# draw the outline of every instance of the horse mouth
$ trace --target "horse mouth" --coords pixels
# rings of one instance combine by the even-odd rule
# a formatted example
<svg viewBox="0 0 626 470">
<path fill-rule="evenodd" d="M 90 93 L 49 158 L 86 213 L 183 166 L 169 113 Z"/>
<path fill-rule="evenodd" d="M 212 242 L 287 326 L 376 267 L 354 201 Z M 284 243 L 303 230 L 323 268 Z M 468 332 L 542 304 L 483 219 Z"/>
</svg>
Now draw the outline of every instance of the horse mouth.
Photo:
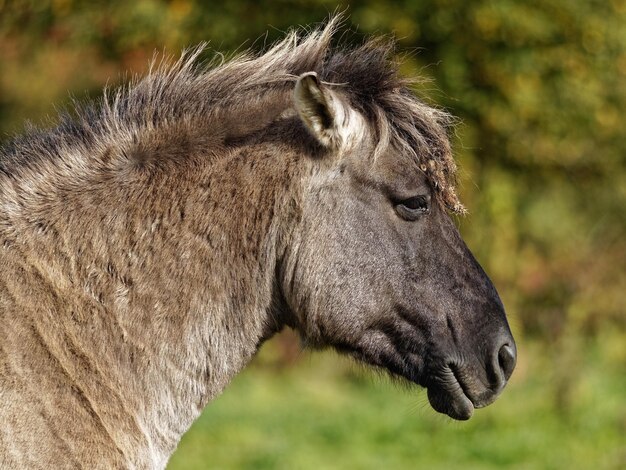
<svg viewBox="0 0 626 470">
<path fill-rule="evenodd" d="M 484 406 L 483 404 L 475 405 L 468 395 L 469 394 L 456 368 L 449 366 L 445 366 L 442 371 L 433 378 L 427 386 L 427 393 L 430 404 L 435 411 L 445 414 L 454 419 L 462 421 L 470 419 L 475 408 Z"/>
</svg>

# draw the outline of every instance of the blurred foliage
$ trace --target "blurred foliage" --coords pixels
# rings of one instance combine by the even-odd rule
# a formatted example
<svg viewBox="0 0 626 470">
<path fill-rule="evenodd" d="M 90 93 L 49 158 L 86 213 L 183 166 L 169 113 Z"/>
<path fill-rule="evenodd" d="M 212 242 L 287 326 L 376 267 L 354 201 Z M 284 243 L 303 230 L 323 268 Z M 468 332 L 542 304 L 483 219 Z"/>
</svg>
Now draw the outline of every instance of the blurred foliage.
<svg viewBox="0 0 626 470">
<path fill-rule="evenodd" d="M 623 401 L 623 392 L 626 388 L 626 376 L 606 362 L 605 341 L 589 345 L 587 357 L 576 365 L 587 379 L 572 390 L 574 400 L 567 413 L 555 413 L 545 395 L 545 378 L 538 374 L 528 375 L 528 357 L 537 358 L 533 368 L 548 369 L 550 358 L 542 358 L 532 343 L 527 345 L 527 351 L 507 390 L 497 401 L 465 423 L 454 422 L 430 411 L 425 391 L 418 394 L 395 386 L 387 380 L 372 381 L 370 372 L 360 373 L 345 359 L 316 354 L 296 367 L 275 370 L 267 347 L 256 360 L 256 366 L 237 377 L 227 391 L 209 406 L 183 438 L 169 465 L 170 470 L 214 469 L 287 470 L 372 470 L 389 469 L 468 470 L 477 469 L 556 470 L 623 469 L 626 458 L 623 435 L 626 431 L 626 416 L 614 413 Z"/>
<path fill-rule="evenodd" d="M 346 11 L 353 33 L 343 35 L 343 42 L 356 42 L 366 33 L 393 33 L 398 39 L 405 73 L 427 78 L 417 92 L 461 118 L 456 134 L 456 150 L 461 169 L 460 185 L 470 216 L 458 221 L 467 242 L 501 291 L 516 336 L 539 345 L 535 357 L 551 357 L 551 366 L 540 369 L 551 382 L 546 391 L 556 409 L 573 409 L 576 389 L 585 378 L 579 364 L 587 357 L 589 341 L 610 337 L 614 345 L 605 349 L 612 365 L 624 373 L 626 332 L 626 134 L 623 116 L 626 105 L 626 0 L 365 0 L 343 5 L 325 0 L 270 1 L 112 0 L 0 0 L 0 139 L 21 130 L 25 119 L 39 120 L 69 102 L 68 91 L 79 97 L 99 95 L 104 84 L 114 85 L 128 78 L 124 73 L 143 73 L 157 50 L 176 55 L 182 48 L 208 39 L 213 50 L 226 52 L 250 48 L 261 49 L 291 27 L 323 21 L 332 11 Z M 271 347 L 291 351 L 291 339 L 281 339 Z"/>
</svg>

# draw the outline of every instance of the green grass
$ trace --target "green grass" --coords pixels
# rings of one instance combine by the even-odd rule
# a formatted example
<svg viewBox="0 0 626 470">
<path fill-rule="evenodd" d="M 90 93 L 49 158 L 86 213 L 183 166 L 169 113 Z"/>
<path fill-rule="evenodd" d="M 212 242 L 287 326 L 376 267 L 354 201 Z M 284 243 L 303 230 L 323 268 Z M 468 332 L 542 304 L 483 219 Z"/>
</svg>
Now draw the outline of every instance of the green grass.
<svg viewBox="0 0 626 470">
<path fill-rule="evenodd" d="M 518 368 L 504 394 L 490 407 L 477 411 L 471 421 L 460 423 L 431 411 L 423 391 L 399 387 L 388 380 L 366 373 L 332 353 L 304 354 L 296 365 L 281 369 L 264 365 L 263 356 L 236 379 L 220 398 L 211 403 L 182 440 L 168 467 L 172 469 L 497 469 L 626 469 L 626 411 L 624 407 L 626 374 L 591 346 L 572 374 L 576 379 L 570 382 L 566 405 L 555 406 L 555 379 L 562 375 L 545 355 L 528 347 L 522 348 Z"/>
</svg>

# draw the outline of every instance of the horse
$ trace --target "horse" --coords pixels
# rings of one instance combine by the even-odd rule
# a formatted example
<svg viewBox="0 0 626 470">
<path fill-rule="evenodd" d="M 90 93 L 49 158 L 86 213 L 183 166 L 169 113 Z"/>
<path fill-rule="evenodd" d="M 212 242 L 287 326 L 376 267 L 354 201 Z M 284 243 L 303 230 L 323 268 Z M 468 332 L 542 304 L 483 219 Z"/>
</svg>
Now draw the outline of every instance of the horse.
<svg viewBox="0 0 626 470">
<path fill-rule="evenodd" d="M 246 52 L 225 62 L 204 64 L 199 59 L 204 46 L 184 52 L 180 59 L 155 65 L 145 77 L 60 115 L 54 128 L 30 127 L 2 147 L 0 161 L 0 468 L 163 468 L 183 434 L 206 406 L 252 358 L 263 342 L 285 327 L 296 330 L 307 346 L 337 350 L 403 381 L 425 388 L 433 409 L 461 421 L 495 400 L 509 379 L 516 363 L 516 347 L 497 290 L 462 240 L 452 216 L 465 211 L 457 195 L 455 163 L 448 135 L 454 122 L 448 113 L 416 98 L 410 79 L 400 76 L 392 39 L 370 38 L 355 46 L 334 46 L 335 19 L 312 31 L 292 31 L 264 52 Z"/>
</svg>

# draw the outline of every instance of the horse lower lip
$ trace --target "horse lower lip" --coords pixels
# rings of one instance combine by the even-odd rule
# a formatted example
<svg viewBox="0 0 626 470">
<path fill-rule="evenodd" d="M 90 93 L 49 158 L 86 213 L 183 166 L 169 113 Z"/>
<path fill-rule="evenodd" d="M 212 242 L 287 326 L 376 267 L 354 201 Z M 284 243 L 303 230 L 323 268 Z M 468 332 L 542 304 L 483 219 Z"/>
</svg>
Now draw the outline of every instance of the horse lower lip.
<svg viewBox="0 0 626 470">
<path fill-rule="evenodd" d="M 468 420 L 472 415 L 475 407 L 472 401 L 466 394 L 460 382 L 453 371 L 454 382 L 445 388 L 439 386 L 435 387 L 428 387 L 427 392 L 430 404 L 437 411 L 445 414 L 456 420 Z"/>
<path fill-rule="evenodd" d="M 429 388 L 428 391 L 428 396 L 430 404 L 438 412 L 443 413 L 456 420 L 469 420 L 473 414 L 474 408 L 473 404 L 469 398 L 464 394 L 462 392 L 453 394 L 453 395 L 445 393 L 438 393 Z"/>
<path fill-rule="evenodd" d="M 461 393 L 453 400 L 451 409 L 453 413 L 448 413 L 449 416 L 455 419 L 460 420 L 468 420 L 473 414 L 474 406 L 472 402 L 465 394 Z"/>
</svg>

